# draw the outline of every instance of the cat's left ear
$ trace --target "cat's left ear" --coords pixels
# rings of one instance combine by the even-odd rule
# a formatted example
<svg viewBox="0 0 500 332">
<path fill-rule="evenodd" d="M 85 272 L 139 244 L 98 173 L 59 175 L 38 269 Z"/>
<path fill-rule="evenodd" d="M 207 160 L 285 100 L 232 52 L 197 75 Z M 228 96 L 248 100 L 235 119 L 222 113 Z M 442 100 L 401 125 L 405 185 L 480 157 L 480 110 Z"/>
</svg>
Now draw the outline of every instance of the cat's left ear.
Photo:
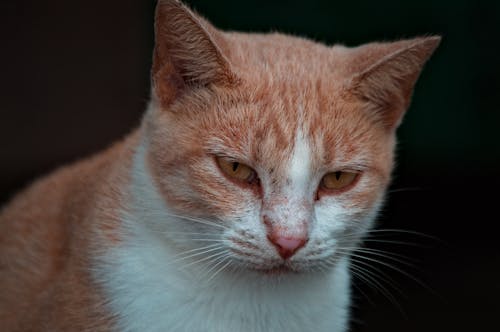
<svg viewBox="0 0 500 332">
<path fill-rule="evenodd" d="M 404 113 L 409 106 L 414 86 L 425 63 L 440 43 L 441 38 L 437 36 L 432 36 L 386 43 L 371 43 L 352 49 L 350 65 L 352 72 L 349 82 L 349 90 L 366 104 L 368 111 L 373 113 L 390 130 L 397 128 L 401 121 Z"/>
<path fill-rule="evenodd" d="M 213 84 L 220 84 L 229 85 L 234 83 L 236 79 L 230 68 L 229 62 L 223 53 L 221 47 L 225 46 L 223 37 L 219 33 L 211 24 L 185 6 L 179 0 L 159 0 L 156 8 L 155 25 L 155 47 L 153 56 L 152 77 L 154 93 L 163 106 L 167 106 L 181 95 L 199 87 L 207 87 Z"/>
</svg>

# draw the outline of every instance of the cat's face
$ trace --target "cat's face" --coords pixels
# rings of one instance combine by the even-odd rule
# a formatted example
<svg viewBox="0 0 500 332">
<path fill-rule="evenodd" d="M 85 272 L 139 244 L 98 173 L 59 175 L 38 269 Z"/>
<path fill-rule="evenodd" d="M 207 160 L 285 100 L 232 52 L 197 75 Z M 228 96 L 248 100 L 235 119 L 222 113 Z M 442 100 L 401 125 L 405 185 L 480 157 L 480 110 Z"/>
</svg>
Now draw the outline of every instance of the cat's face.
<svg viewBox="0 0 500 332">
<path fill-rule="evenodd" d="M 208 261 L 223 261 L 231 265 L 265 272 L 312 271 L 331 267 L 340 256 L 348 254 L 373 222 L 389 182 L 392 166 L 395 130 L 411 93 L 389 81 L 391 75 L 378 73 L 377 60 L 425 43 L 418 41 L 375 45 L 367 51 L 362 49 L 331 48 L 301 39 L 279 35 L 222 34 L 204 22 L 192 22 L 193 14 L 180 7 L 168 8 L 163 13 L 160 5 L 157 18 L 157 47 L 154 69 L 156 99 L 145 121 L 148 140 L 148 165 L 156 185 L 172 213 L 183 216 L 165 230 L 166 237 L 184 250 L 207 250 Z M 182 33 L 187 34 L 189 51 L 193 50 L 191 35 L 201 34 L 206 39 L 199 45 L 194 59 L 182 49 Z M 186 14 L 193 29 L 176 30 L 175 20 L 182 20 Z M 161 23 L 173 12 L 177 16 L 162 28 Z M 162 54 L 162 37 L 166 40 L 169 56 Z M 414 75 L 419 66 L 403 76 L 410 81 Z M 160 32 L 174 30 L 175 37 L 162 36 Z M 386 99 L 379 103 L 371 99 L 383 94 Z M 394 68 L 381 68 L 387 72 Z"/>
<path fill-rule="evenodd" d="M 294 84 L 284 81 L 272 83 L 261 80 L 263 91 L 252 91 L 252 87 L 244 84 L 232 89 L 221 89 L 194 102 L 189 98 L 172 106 L 171 112 L 158 110 L 152 123 L 152 134 L 151 165 L 169 206 L 178 212 L 211 220 L 225 227 L 208 227 L 207 234 L 218 234 L 236 262 L 255 268 L 265 269 L 284 263 L 278 251 L 267 237 L 276 229 L 284 236 L 308 241 L 286 262 L 295 269 L 310 267 L 331 258 L 339 247 L 352 247 L 373 218 L 387 184 L 391 168 L 392 137 L 384 128 L 367 116 L 359 103 L 346 102 L 334 91 L 326 78 L 310 77 L 305 70 L 304 77 L 296 77 L 301 84 Z M 338 171 L 340 188 L 327 188 L 323 178 Z M 355 177 L 343 186 L 340 177 Z M 191 231 L 200 232 L 200 225 L 193 222 Z M 230 163 L 230 169 L 225 172 L 225 163 Z M 196 245 L 208 245 L 200 241 Z"/>
</svg>

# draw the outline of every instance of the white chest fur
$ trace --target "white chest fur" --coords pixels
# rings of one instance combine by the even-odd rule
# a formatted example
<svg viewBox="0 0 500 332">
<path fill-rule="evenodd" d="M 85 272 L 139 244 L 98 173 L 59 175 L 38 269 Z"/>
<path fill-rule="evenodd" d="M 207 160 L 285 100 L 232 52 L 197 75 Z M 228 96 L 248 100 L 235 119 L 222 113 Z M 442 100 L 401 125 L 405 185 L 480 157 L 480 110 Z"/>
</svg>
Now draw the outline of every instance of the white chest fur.
<svg viewBox="0 0 500 332">
<path fill-rule="evenodd" d="M 106 291 L 110 301 L 111 308 L 118 318 L 119 331 L 218 331 L 222 332 L 249 331 L 319 331 L 342 332 L 346 330 L 347 316 L 347 308 L 349 304 L 349 283 L 347 271 L 347 262 L 343 262 L 328 274 L 309 276 L 291 276 L 278 281 L 251 272 L 234 275 L 222 274 L 205 284 L 192 273 L 197 269 L 179 270 L 177 266 L 162 263 L 171 260 L 169 254 L 163 245 L 150 238 L 147 245 L 132 244 L 118 249 L 107 256 L 111 264 L 105 274 Z"/>
</svg>

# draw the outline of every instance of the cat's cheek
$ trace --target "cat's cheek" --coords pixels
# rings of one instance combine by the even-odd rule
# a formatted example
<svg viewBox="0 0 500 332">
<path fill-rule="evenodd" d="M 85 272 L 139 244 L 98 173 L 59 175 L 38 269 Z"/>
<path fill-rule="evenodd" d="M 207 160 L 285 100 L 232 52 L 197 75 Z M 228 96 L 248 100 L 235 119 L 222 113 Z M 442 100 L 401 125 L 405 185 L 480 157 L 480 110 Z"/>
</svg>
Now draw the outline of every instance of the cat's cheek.
<svg viewBox="0 0 500 332">
<path fill-rule="evenodd" d="M 366 214 L 370 214 L 372 210 L 378 210 L 381 200 L 384 196 L 388 181 L 382 177 L 367 177 L 359 183 L 355 189 L 348 193 L 342 203 L 348 209 L 357 210 Z"/>
<path fill-rule="evenodd" d="M 379 190 L 374 190 L 374 188 L 367 183 L 360 182 L 353 190 L 337 195 L 325 195 L 318 200 L 315 205 L 315 228 L 319 229 L 321 233 L 325 233 L 330 234 L 344 231 L 351 228 L 363 227 L 363 224 L 368 223 L 373 219 L 380 205 L 383 195 Z"/>
<path fill-rule="evenodd" d="M 238 218 L 245 214 L 251 207 L 258 205 L 259 200 L 256 194 L 248 188 L 242 188 L 236 184 L 229 181 L 223 176 L 212 171 L 205 173 L 209 176 L 202 175 L 199 180 L 192 184 L 192 189 L 203 203 L 211 212 L 215 216 L 224 219 L 231 219 Z"/>
<path fill-rule="evenodd" d="M 312 227 L 312 233 L 316 233 L 326 238 L 336 232 L 344 230 L 348 221 L 348 216 L 352 213 L 332 197 L 326 197 L 316 203 L 315 208 L 315 218 Z"/>
<path fill-rule="evenodd" d="M 147 170 L 165 200 L 166 204 L 176 210 L 187 211 L 194 216 L 206 216 L 217 217 L 222 219 L 241 215 L 245 209 L 254 199 L 253 194 L 239 188 L 235 184 L 228 182 L 212 164 L 212 161 L 197 153 L 175 161 L 160 163 L 157 156 L 153 154 L 148 155 Z"/>
</svg>

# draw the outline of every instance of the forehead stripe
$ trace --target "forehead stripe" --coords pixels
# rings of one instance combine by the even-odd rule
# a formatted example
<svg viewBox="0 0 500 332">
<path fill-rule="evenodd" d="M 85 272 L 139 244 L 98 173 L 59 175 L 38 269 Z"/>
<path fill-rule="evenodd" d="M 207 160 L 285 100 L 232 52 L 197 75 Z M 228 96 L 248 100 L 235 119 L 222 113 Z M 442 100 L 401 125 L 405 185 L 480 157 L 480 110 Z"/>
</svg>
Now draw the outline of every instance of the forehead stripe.
<svg viewBox="0 0 500 332">
<path fill-rule="evenodd" d="M 310 180 L 311 169 L 311 149 L 306 138 L 303 134 L 302 130 L 298 129 L 296 134 L 294 146 L 292 154 L 290 161 L 289 172 L 289 178 L 291 182 L 293 192 L 297 191 L 297 194 L 303 193 L 306 189 Z"/>
</svg>

